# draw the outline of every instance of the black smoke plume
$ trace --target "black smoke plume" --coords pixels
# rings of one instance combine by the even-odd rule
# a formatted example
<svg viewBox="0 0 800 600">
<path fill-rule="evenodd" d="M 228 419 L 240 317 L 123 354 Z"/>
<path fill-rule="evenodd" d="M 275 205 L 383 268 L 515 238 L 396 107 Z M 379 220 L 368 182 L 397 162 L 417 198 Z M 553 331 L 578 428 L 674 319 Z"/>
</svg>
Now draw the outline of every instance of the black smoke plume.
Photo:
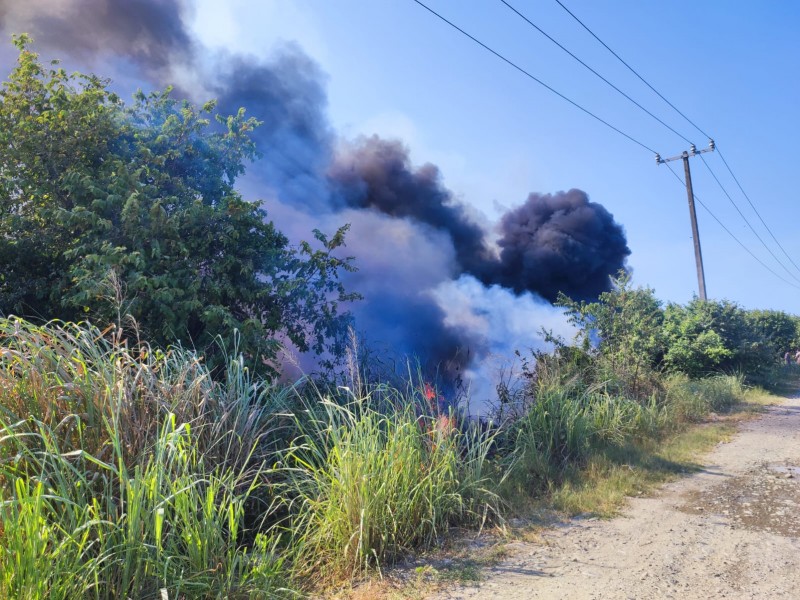
<svg viewBox="0 0 800 600">
<path fill-rule="evenodd" d="M 590 200 L 584 191 L 573 189 L 569 191 L 545 195 L 532 193 L 523 205 L 506 213 L 502 218 L 499 227 L 501 234 L 497 244 L 500 248 L 500 259 L 495 268 L 490 268 L 476 274 L 484 283 L 501 285 L 520 293 L 527 291 L 535 292 L 552 303 L 561 292 L 576 300 L 594 300 L 601 293 L 610 289 L 609 277 L 624 268 L 626 259 L 630 254 L 623 229 L 603 206 Z"/>
<path fill-rule="evenodd" d="M 350 207 L 372 209 L 394 217 L 412 219 L 446 233 L 453 244 L 459 273 L 469 273 L 487 285 L 497 284 L 520 294 L 527 292 L 535 293 L 553 303 L 561 291 L 574 299 L 589 300 L 610 289 L 610 276 L 625 268 L 625 260 L 630 253 L 623 229 L 602 205 L 590 201 L 585 192 L 578 190 L 545 195 L 532 193 L 523 205 L 506 213 L 499 224 L 499 257 L 490 251 L 486 230 L 470 219 L 463 206 L 455 202 L 451 192 L 443 186 L 439 169 L 430 163 L 414 170 L 405 147 L 399 141 L 388 141 L 372 136 L 352 144 L 339 154 L 329 173 L 336 192 L 333 196 Z"/>
<path fill-rule="evenodd" d="M 491 260 L 491 254 L 486 244 L 486 231 L 468 217 L 464 207 L 454 200 L 450 191 L 442 184 L 440 171 L 435 165 L 428 163 L 416 169 L 412 167 L 407 148 L 399 141 L 386 141 L 374 135 L 349 145 L 339 153 L 329 173 L 334 189 L 334 201 L 341 201 L 350 207 L 372 209 L 393 217 L 411 219 L 447 233 L 452 241 L 460 271 L 479 272 L 486 261 Z"/>
<path fill-rule="evenodd" d="M 496 236 L 474 220 L 444 185 L 438 168 L 430 163 L 415 168 L 403 143 L 370 137 L 348 142 L 337 138 L 328 121 L 324 77 L 319 67 L 296 46 L 287 46 L 268 57 L 212 53 L 194 40 L 186 24 L 187 4 L 180 0 L 0 0 L 0 24 L 5 34 L 29 32 L 35 36 L 37 48 L 105 69 L 117 67 L 117 80 L 130 81 L 127 69 L 159 88 L 174 83 L 175 74 L 183 74 L 185 87 L 175 88 L 198 103 L 216 97 L 221 114 L 232 114 L 242 107 L 263 123 L 253 138 L 263 158 L 248 170 L 247 195 L 265 197 L 265 207 L 278 226 L 294 240 L 307 239 L 315 226 L 329 233 L 344 223 L 352 224 L 346 252 L 355 256 L 360 271 L 347 275 L 349 289 L 363 293 L 365 300 L 352 306 L 357 328 L 368 340 L 417 357 L 452 374 L 479 360 L 499 346 L 487 321 L 464 305 L 452 306 L 460 296 L 456 288 L 468 274 L 475 278 L 458 288 L 485 295 L 479 311 L 503 310 L 498 305 L 517 306 L 529 291 L 553 302 L 560 290 L 574 298 L 589 299 L 610 288 L 609 276 L 624 267 L 629 252 L 623 231 L 608 211 L 577 190 L 549 195 L 530 194 L 526 203 L 502 217 Z M 500 286 L 520 296 L 519 300 L 505 292 L 483 286 Z M 531 321 L 531 332 L 540 326 Z"/>
</svg>

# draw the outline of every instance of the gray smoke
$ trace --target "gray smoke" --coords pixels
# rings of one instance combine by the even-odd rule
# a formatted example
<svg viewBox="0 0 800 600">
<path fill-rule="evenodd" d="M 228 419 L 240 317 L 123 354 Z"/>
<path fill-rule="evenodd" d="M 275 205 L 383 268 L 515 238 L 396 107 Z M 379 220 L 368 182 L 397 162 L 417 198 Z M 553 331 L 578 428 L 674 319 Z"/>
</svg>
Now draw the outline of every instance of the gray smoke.
<svg viewBox="0 0 800 600">
<path fill-rule="evenodd" d="M 5 34 L 25 32 L 35 36 L 37 47 L 67 53 L 74 58 L 89 61 L 111 55 L 127 59 L 147 76 L 156 77 L 163 75 L 168 67 L 176 63 L 189 61 L 195 52 L 194 43 L 185 26 L 186 7 L 182 1 L 173 0 L 0 0 L 0 24 Z"/>
<path fill-rule="evenodd" d="M 371 350 L 385 360 L 395 360 L 403 368 L 403 356 L 417 357 L 426 372 L 438 370 L 442 375 L 454 376 L 463 372 L 470 360 L 485 355 L 487 344 L 484 334 L 448 315 L 437 292 L 442 283 L 450 281 L 458 269 L 452 242 L 446 233 L 430 229 L 408 219 L 395 218 L 373 210 L 346 208 L 316 216 L 313 220 L 302 207 L 278 203 L 272 205 L 271 215 L 290 238 L 297 239 L 307 236 L 312 225 L 330 232 L 343 223 L 352 225 L 347 240 L 346 254 L 356 256 L 357 272 L 342 274 L 347 289 L 359 291 L 366 299 L 351 306 L 358 332 L 368 341 Z"/>
<path fill-rule="evenodd" d="M 281 201 L 318 210 L 328 204 L 330 195 L 324 174 L 333 154 L 334 136 L 326 117 L 327 99 L 323 85 L 324 77 L 318 66 L 295 45 L 285 45 L 266 61 L 239 55 L 227 56 L 216 62 L 213 70 L 220 75 L 215 78 L 209 92 L 218 102 L 218 108 L 224 114 L 235 114 L 240 107 L 245 107 L 248 114 L 262 123 L 251 135 L 262 158 L 251 172 L 262 182 L 279 191 Z"/>
<path fill-rule="evenodd" d="M 198 102 L 216 97 L 221 114 L 233 114 L 241 107 L 263 123 L 253 138 L 263 158 L 253 165 L 243 183 L 250 195 L 266 197 L 265 208 L 292 240 L 308 239 L 314 227 L 330 233 L 346 222 L 352 224 L 345 253 L 355 255 L 359 271 L 345 276 L 348 287 L 366 298 L 352 307 L 358 331 L 374 344 L 419 357 L 425 364 L 453 375 L 509 341 L 491 338 L 496 328 L 484 314 L 497 305 L 535 307 L 532 293 L 552 301 L 559 291 L 587 300 L 610 288 L 609 276 L 622 268 L 629 253 L 623 231 L 606 210 L 578 190 L 550 195 L 531 194 L 526 203 L 502 217 L 496 245 L 487 230 L 475 221 L 444 185 L 438 168 L 430 163 L 415 168 L 403 143 L 372 137 L 349 141 L 338 140 L 329 123 L 323 72 L 297 46 L 287 45 L 268 57 L 211 53 L 193 39 L 186 25 L 187 6 L 179 0 L 0 0 L 0 25 L 5 33 L 28 31 L 35 36 L 37 48 L 89 64 L 120 69 L 114 75 L 126 82 L 130 68 L 155 87 L 164 87 L 183 75 L 176 89 Z M 469 307 L 465 297 L 485 294 Z"/>
</svg>

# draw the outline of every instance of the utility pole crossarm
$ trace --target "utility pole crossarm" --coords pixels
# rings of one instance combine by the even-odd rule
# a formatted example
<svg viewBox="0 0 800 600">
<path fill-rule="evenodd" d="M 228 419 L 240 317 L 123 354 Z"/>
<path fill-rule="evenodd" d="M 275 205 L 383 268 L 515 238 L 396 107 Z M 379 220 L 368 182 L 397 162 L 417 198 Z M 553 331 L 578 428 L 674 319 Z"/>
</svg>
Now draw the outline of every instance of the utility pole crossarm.
<svg viewBox="0 0 800 600">
<path fill-rule="evenodd" d="M 691 143 L 689 151 L 685 151 L 679 155 L 664 159 L 661 158 L 660 154 L 656 154 L 655 157 L 657 164 L 667 163 L 673 161 L 695 156 L 704 153 L 715 151 L 715 143 L 713 139 L 709 139 L 709 147 L 698 151 L 695 145 Z"/>
<path fill-rule="evenodd" d="M 680 155 L 664 159 L 658 154 L 655 156 L 657 164 L 667 163 L 676 160 L 683 160 L 684 164 L 685 176 L 693 240 L 697 271 L 699 292 L 699 296 L 702 301 L 707 300 L 704 270 L 699 236 L 691 177 L 689 162 L 689 158 L 703 153 L 715 151 L 715 143 L 711 138 L 708 148 L 698 151 L 693 143 L 691 144 L 690 149 L 681 153 Z"/>
</svg>

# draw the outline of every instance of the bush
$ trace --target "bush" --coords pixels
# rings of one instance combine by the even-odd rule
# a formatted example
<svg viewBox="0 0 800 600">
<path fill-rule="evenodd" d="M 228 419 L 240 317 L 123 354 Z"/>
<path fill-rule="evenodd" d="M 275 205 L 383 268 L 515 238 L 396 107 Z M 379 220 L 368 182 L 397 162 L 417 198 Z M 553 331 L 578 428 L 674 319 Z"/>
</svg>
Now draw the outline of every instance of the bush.
<svg viewBox="0 0 800 600">
<path fill-rule="evenodd" d="M 694 379 L 718 373 L 741 373 L 750 383 L 765 384 L 774 379 L 782 356 L 778 347 L 771 342 L 769 331 L 759 326 L 760 321 L 734 303 L 726 301 L 703 301 L 695 299 L 684 307 L 672 304 L 666 308 L 664 325 L 667 342 L 667 350 L 664 357 L 664 363 L 667 371 L 685 373 Z"/>
<path fill-rule="evenodd" d="M 420 414 L 418 402 L 394 389 L 378 386 L 345 404 L 335 403 L 320 393 L 316 401 L 306 403 L 306 414 L 298 414 L 296 425 L 300 434 L 283 455 L 279 469 L 285 481 L 282 487 L 289 517 L 286 526 L 296 551 L 296 566 L 301 576 L 334 577 L 359 573 L 370 567 L 380 567 L 415 548 L 429 548 L 455 523 L 477 522 L 499 512 L 499 498 L 491 489 L 487 456 L 494 436 L 468 423 L 458 427 L 453 414 L 437 415 Z M 376 406 L 386 404 L 388 398 L 393 398 L 394 411 L 377 410 Z"/>
<path fill-rule="evenodd" d="M 209 366 L 225 368 L 225 355 L 219 351 L 218 337 L 232 348 L 234 331 L 249 368 L 269 372 L 284 338 L 301 350 L 340 352 L 348 316 L 339 313 L 339 304 L 356 297 L 345 292 L 338 277 L 342 270 L 352 270 L 349 258 L 335 258 L 332 253 L 343 244 L 346 225 L 329 238 L 315 230 L 317 250 L 305 242 L 297 249 L 269 221 L 259 203 L 245 201 L 233 186 L 256 151 L 249 134 L 259 124 L 240 110 L 235 116 L 217 116 L 213 101 L 199 107 L 172 98 L 169 90 L 148 95 L 138 92 L 129 107 L 107 88 L 109 82 L 93 75 L 67 74 L 62 68 L 46 68 L 28 48 L 30 39 L 23 35 L 15 40 L 19 51 L 18 66 L 0 88 L 0 316 L 76 320 L 88 318 L 97 323 L 127 323 L 124 318 L 132 315 L 150 342 L 163 346 L 179 342 L 203 352 Z"/>
<path fill-rule="evenodd" d="M 659 380 L 656 370 L 664 353 L 663 311 L 651 288 L 632 288 L 629 274 L 621 273 L 613 282 L 613 290 L 600 294 L 597 303 L 575 302 L 564 296 L 559 297 L 559 304 L 564 307 L 570 322 L 577 327 L 576 343 L 591 360 L 589 369 L 583 368 L 583 378 L 590 378 L 593 383 L 611 389 L 613 393 L 645 401 L 654 393 L 658 392 Z"/>
</svg>

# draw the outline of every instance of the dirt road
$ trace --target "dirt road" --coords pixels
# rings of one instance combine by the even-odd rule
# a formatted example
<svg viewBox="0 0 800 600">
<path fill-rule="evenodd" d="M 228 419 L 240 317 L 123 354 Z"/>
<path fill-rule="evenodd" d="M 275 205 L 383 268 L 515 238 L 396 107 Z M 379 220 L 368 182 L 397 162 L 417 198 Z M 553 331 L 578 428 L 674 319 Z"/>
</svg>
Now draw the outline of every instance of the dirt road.
<svg viewBox="0 0 800 600">
<path fill-rule="evenodd" d="M 608 521 L 581 519 L 545 533 L 543 544 L 514 543 L 512 557 L 489 571 L 487 579 L 478 586 L 456 589 L 436 596 L 437 600 L 474 599 L 511 600 L 534 599 L 634 599 L 800 598 L 800 397 L 770 408 L 764 416 L 744 424 L 734 440 L 720 445 L 704 459 L 705 470 L 664 487 L 652 498 L 632 499 L 621 517 Z"/>
</svg>

